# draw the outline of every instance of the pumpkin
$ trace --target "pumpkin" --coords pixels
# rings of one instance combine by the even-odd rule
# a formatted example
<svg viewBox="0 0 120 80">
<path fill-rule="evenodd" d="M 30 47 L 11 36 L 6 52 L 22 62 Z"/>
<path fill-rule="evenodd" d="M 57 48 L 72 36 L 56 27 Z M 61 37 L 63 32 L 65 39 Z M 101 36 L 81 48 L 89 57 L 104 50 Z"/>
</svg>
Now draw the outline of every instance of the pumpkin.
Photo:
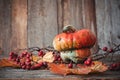
<svg viewBox="0 0 120 80">
<path fill-rule="evenodd" d="M 53 46 L 56 50 L 61 51 L 65 50 L 78 49 L 85 48 L 89 48 L 93 47 L 94 43 L 95 45 L 96 39 L 96 38 L 94 34 L 88 29 L 84 29 L 76 31 L 76 29 L 71 26 L 66 26 L 65 28 L 64 26 L 63 33 L 56 35 L 54 39 L 53 40 Z"/>
<path fill-rule="evenodd" d="M 84 60 L 91 55 L 90 49 L 86 48 L 85 49 L 71 50 L 65 51 L 61 51 L 60 54 L 61 57 L 64 62 L 68 62 L 70 60 L 76 63 L 80 62 Z"/>
</svg>

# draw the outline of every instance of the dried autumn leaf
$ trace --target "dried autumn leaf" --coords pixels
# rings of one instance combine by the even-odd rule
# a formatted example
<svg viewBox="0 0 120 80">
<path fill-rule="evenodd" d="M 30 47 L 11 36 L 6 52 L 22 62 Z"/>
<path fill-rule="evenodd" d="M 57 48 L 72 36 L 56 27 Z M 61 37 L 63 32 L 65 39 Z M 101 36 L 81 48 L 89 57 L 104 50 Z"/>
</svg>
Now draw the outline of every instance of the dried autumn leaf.
<svg viewBox="0 0 120 80">
<path fill-rule="evenodd" d="M 42 61 L 42 57 L 36 56 L 38 55 L 33 55 L 32 58 L 34 62 L 37 62 Z"/>
<path fill-rule="evenodd" d="M 5 59 L 0 59 L 0 68 L 5 67 L 10 67 L 19 68 L 20 66 L 14 62 L 4 58 Z"/>
<path fill-rule="evenodd" d="M 50 67 L 50 71 L 52 71 L 54 73 L 63 75 L 72 74 L 87 74 L 92 70 L 89 68 L 72 68 L 72 69 L 67 67 L 65 64 L 61 64 L 49 63 L 48 66 Z"/>
<path fill-rule="evenodd" d="M 106 65 L 101 62 L 97 61 L 94 61 L 92 65 L 91 66 L 81 65 L 82 64 L 77 65 L 77 67 L 70 69 L 72 68 L 68 68 L 65 64 L 59 64 L 51 63 L 47 66 L 49 66 L 51 71 L 54 73 L 65 75 L 70 74 L 80 74 L 78 75 L 82 74 L 86 74 L 99 72 L 103 72 L 107 70 L 108 68 Z"/>
<path fill-rule="evenodd" d="M 47 52 L 43 57 L 43 61 L 47 62 L 51 62 L 50 63 L 54 61 L 54 59 L 53 52 Z"/>
<path fill-rule="evenodd" d="M 54 72 L 53 73 L 65 75 L 72 73 L 71 72 L 69 68 L 64 65 L 66 64 L 58 64 L 52 63 L 48 63 L 48 65 L 50 69 L 50 71 Z"/>
<path fill-rule="evenodd" d="M 37 63 L 42 62 L 50 62 L 50 63 L 54 61 L 54 59 L 53 52 L 48 52 L 42 57 L 35 55 L 33 55 L 32 58 L 34 62 L 39 62 Z"/>
<path fill-rule="evenodd" d="M 71 71 L 72 73 L 70 74 L 80 74 L 78 75 L 83 74 L 87 74 L 91 72 L 91 69 L 89 68 L 73 68 L 75 69 L 71 69 Z"/>
<path fill-rule="evenodd" d="M 108 70 L 108 69 L 107 65 L 99 61 L 93 61 L 93 64 L 90 66 L 92 71 L 90 72 L 93 73 L 99 72 L 103 72 L 107 70 Z"/>
</svg>

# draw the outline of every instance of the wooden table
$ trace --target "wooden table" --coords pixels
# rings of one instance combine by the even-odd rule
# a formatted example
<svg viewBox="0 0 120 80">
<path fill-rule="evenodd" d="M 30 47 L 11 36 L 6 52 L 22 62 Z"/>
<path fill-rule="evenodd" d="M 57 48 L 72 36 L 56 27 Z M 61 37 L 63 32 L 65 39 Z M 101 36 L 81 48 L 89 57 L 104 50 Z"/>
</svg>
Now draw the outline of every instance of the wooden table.
<svg viewBox="0 0 120 80">
<path fill-rule="evenodd" d="M 30 80 L 44 80 L 42 79 L 47 80 L 74 80 L 89 79 L 93 80 L 96 79 L 110 79 L 114 80 L 112 79 L 118 79 L 116 80 L 120 79 L 120 71 L 107 71 L 103 73 L 94 74 L 84 75 L 69 75 L 65 76 L 59 75 L 52 73 L 48 70 L 25 70 L 19 69 L 5 68 L 1 68 L 0 71 L 0 80 L 27 80 L 25 79 Z"/>
</svg>

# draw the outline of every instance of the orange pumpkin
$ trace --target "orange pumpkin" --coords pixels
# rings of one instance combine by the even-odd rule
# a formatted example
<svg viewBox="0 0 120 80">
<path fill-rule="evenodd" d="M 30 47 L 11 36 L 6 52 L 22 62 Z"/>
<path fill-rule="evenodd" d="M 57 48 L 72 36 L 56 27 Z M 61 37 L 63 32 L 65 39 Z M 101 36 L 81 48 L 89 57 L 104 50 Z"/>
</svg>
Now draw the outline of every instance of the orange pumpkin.
<svg viewBox="0 0 120 80">
<path fill-rule="evenodd" d="M 60 51 L 67 50 L 75 49 L 86 48 L 90 48 L 94 45 L 96 41 L 96 37 L 95 36 L 90 30 L 86 29 L 84 29 L 76 31 L 73 27 L 69 26 L 65 27 L 67 28 L 64 28 L 63 32 L 64 30 L 64 32 L 60 34 L 56 35 L 56 36 L 53 41 L 53 46 L 56 50 Z"/>
</svg>

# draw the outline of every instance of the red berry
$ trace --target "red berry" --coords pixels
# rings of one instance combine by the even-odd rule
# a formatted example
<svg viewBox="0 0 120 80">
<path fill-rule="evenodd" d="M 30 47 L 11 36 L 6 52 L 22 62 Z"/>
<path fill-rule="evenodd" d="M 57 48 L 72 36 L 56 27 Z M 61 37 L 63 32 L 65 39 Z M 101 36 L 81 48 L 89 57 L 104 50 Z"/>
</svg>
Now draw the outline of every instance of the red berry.
<svg viewBox="0 0 120 80">
<path fill-rule="evenodd" d="M 62 60 L 59 56 L 58 61 L 62 61 Z"/>
<path fill-rule="evenodd" d="M 18 58 L 16 58 L 16 62 L 20 62 L 20 59 Z"/>
<path fill-rule="evenodd" d="M 38 54 L 38 56 L 43 56 L 44 55 L 43 51 L 39 51 Z"/>
<path fill-rule="evenodd" d="M 14 61 L 16 61 L 16 58 L 11 59 Z"/>
<path fill-rule="evenodd" d="M 30 66 L 32 64 L 29 62 L 25 62 L 25 65 Z"/>
<path fill-rule="evenodd" d="M 26 57 L 29 58 L 30 58 L 30 54 L 27 54 Z"/>
<path fill-rule="evenodd" d="M 43 62 L 43 65 L 46 66 L 47 66 L 47 62 Z"/>
<path fill-rule="evenodd" d="M 83 63 L 88 66 L 92 63 L 91 62 L 87 60 Z"/>
<path fill-rule="evenodd" d="M 72 62 L 71 64 L 70 62 L 68 65 L 68 68 L 72 68 L 73 66 Z"/>
<path fill-rule="evenodd" d="M 113 48 L 112 48 L 107 51 L 110 53 L 114 52 L 113 51 Z"/>
<path fill-rule="evenodd" d="M 117 64 L 115 63 L 111 65 L 113 66 L 111 67 L 116 68 L 117 66 Z"/>
<path fill-rule="evenodd" d="M 59 58 L 60 60 L 60 55 L 54 54 L 54 61 L 58 61 Z"/>
<path fill-rule="evenodd" d="M 26 51 L 21 54 L 26 55 L 27 55 L 28 51 L 27 53 Z"/>
<path fill-rule="evenodd" d="M 107 51 L 108 48 L 107 47 L 103 47 L 102 51 L 103 49 L 103 51 Z"/>
<path fill-rule="evenodd" d="M 25 62 L 23 62 L 20 64 L 21 66 L 25 65 Z"/>
<path fill-rule="evenodd" d="M 27 57 L 26 62 L 31 62 L 30 58 L 28 58 Z"/>
<path fill-rule="evenodd" d="M 24 65 L 23 64 L 22 69 L 26 69 L 26 66 Z"/>
<path fill-rule="evenodd" d="M 12 56 L 14 55 L 14 52 L 10 52 L 9 55 Z"/>
</svg>

